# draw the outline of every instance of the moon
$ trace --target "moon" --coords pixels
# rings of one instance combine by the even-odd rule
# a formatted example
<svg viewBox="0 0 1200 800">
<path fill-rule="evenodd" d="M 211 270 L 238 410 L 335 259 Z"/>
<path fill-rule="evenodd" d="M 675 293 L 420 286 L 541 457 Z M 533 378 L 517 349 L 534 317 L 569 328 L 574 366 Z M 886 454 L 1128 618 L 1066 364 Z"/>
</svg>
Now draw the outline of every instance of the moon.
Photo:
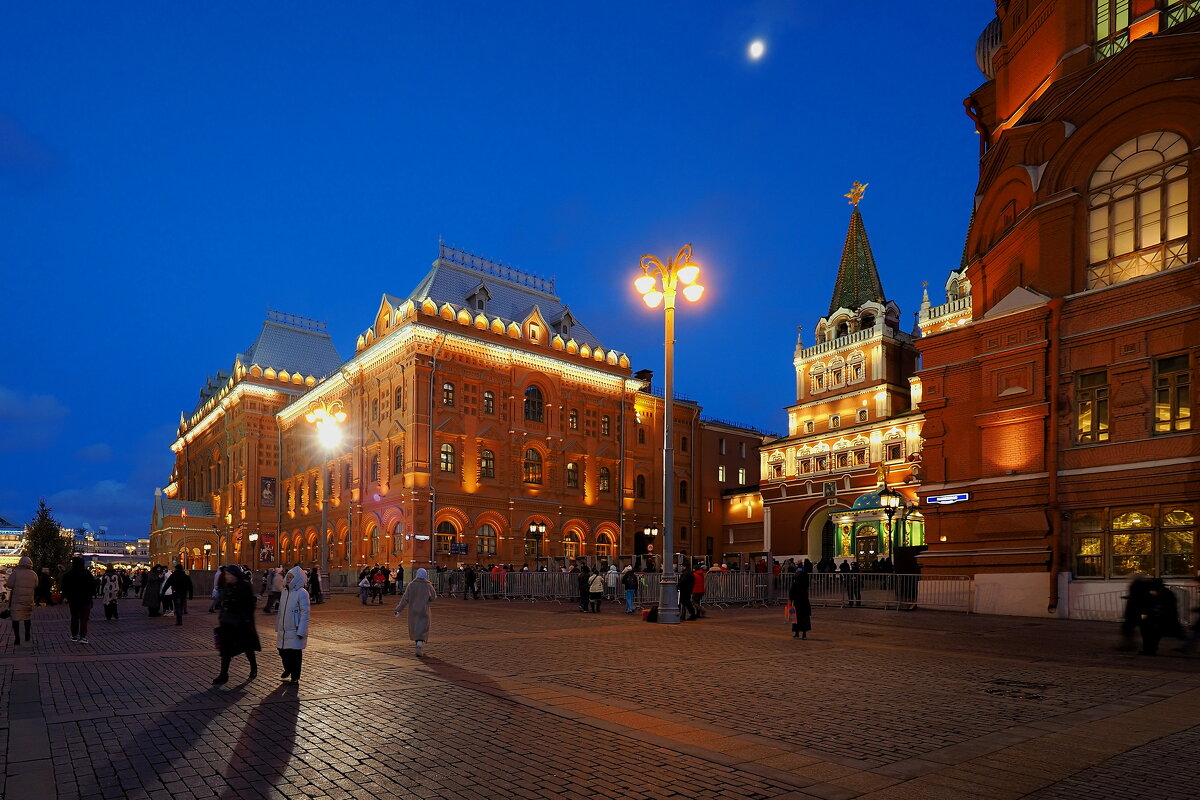
<svg viewBox="0 0 1200 800">
<path fill-rule="evenodd" d="M 748 54 L 750 59 L 756 61 L 761 59 L 765 52 L 765 43 L 760 39 L 756 39 L 751 42 L 748 48 Z"/>
</svg>

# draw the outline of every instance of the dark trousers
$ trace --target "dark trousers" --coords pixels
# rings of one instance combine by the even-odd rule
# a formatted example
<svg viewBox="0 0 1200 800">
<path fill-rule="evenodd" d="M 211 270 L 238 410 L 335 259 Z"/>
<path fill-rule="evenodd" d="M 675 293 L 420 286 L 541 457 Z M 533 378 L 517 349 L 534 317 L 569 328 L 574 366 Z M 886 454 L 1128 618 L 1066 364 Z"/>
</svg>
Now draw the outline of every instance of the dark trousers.
<svg viewBox="0 0 1200 800">
<path fill-rule="evenodd" d="M 697 616 L 695 607 L 692 601 L 692 596 L 690 592 L 680 592 L 681 619 L 693 619 Z"/>
<path fill-rule="evenodd" d="M 71 617 L 70 621 L 71 636 L 87 637 L 88 623 L 92 604 L 89 600 L 87 603 L 69 603 Z"/>
<path fill-rule="evenodd" d="M 245 653 L 252 673 L 257 674 L 257 665 L 256 654 L 254 650 L 247 650 Z M 221 675 L 227 676 L 232 657 L 221 656 Z"/>
<path fill-rule="evenodd" d="M 118 619 L 118 605 L 116 601 L 104 604 L 104 612 L 106 620 L 113 620 Z"/>
<path fill-rule="evenodd" d="M 264 612 L 270 612 L 277 610 L 281 597 L 281 592 L 270 591 L 267 595 L 266 607 L 264 608 Z"/>
<path fill-rule="evenodd" d="M 174 599 L 174 609 L 177 622 L 176 623 L 178 626 L 183 624 L 182 618 L 187 612 L 187 602 L 185 598 L 181 596 L 176 596 Z"/>
<path fill-rule="evenodd" d="M 580 607 L 583 612 L 588 612 L 589 610 L 590 593 L 586 590 L 581 590 L 580 597 Z"/>
<path fill-rule="evenodd" d="M 590 611 L 593 613 L 600 613 L 603 596 L 603 592 L 590 592 Z"/>
<path fill-rule="evenodd" d="M 704 609 L 703 611 L 702 603 L 704 596 L 704 592 L 697 593 L 693 593 L 691 599 L 697 616 L 705 616 Z"/>
<path fill-rule="evenodd" d="M 464 591 L 463 598 L 464 600 L 468 599 L 468 594 L 473 593 L 474 599 L 479 600 L 479 590 L 476 583 L 471 583 L 464 587 Z"/>
<path fill-rule="evenodd" d="M 15 641 L 20 642 L 20 629 L 21 621 L 15 620 L 11 620 Z M 31 620 L 24 620 L 25 641 L 30 642 Z"/>
<path fill-rule="evenodd" d="M 297 649 L 279 649 L 278 651 L 282 661 L 285 675 L 290 675 L 291 679 L 298 680 L 301 676 L 303 650 Z"/>
</svg>

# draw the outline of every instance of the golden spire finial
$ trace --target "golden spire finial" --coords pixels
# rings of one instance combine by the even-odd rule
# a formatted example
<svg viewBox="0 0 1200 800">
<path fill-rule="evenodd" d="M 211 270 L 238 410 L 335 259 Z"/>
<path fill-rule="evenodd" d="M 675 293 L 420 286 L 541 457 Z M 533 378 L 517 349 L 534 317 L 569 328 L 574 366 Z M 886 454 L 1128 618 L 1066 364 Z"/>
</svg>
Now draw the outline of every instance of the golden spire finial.
<svg viewBox="0 0 1200 800">
<path fill-rule="evenodd" d="M 866 189 L 869 184 L 865 184 L 855 181 L 850 192 L 844 195 L 845 197 L 849 198 L 850 204 L 856 207 L 861 200 Z"/>
</svg>

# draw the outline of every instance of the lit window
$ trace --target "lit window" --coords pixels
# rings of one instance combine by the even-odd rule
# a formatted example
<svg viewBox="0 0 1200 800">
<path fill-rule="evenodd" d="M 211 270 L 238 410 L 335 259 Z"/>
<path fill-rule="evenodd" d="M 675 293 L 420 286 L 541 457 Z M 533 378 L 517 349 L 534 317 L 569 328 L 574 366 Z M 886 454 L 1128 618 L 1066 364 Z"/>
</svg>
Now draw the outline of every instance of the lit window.
<svg viewBox="0 0 1200 800">
<path fill-rule="evenodd" d="M 840 415 L 831 415 L 829 418 L 829 428 L 840 428 Z"/>
<path fill-rule="evenodd" d="M 451 549 L 450 545 L 456 541 L 457 535 L 457 530 L 451 522 L 444 521 L 438 524 L 435 534 L 435 549 L 437 553 L 444 554 L 448 554 Z"/>
<path fill-rule="evenodd" d="M 1129 43 L 1130 0 L 1095 0 L 1095 36 L 1096 58 L 1101 59 L 1113 55 L 1123 49 Z"/>
<path fill-rule="evenodd" d="M 530 323 L 528 327 L 529 333 L 529 340 L 533 343 L 538 343 L 540 340 L 540 326 L 534 323 Z"/>
<path fill-rule="evenodd" d="M 476 534 L 476 550 L 479 555 L 496 555 L 497 551 L 497 536 L 496 529 L 492 526 L 488 524 L 482 524 Z"/>
<path fill-rule="evenodd" d="M 725 465 L 718 465 L 718 481 L 722 483 L 726 481 L 726 469 Z"/>
<path fill-rule="evenodd" d="M 539 452 L 532 448 L 530 448 L 525 451 L 523 463 L 523 482 L 533 484 L 542 484 L 542 458 Z"/>
<path fill-rule="evenodd" d="M 485 391 L 483 395 L 483 412 L 488 415 L 495 415 L 495 394 L 491 391 Z"/>
<path fill-rule="evenodd" d="M 571 409 L 568 418 L 568 425 L 571 430 L 578 430 L 579 426 L 579 417 L 577 409 Z"/>
<path fill-rule="evenodd" d="M 1086 284 L 1089 289 L 1117 284 L 1135 278 L 1188 264 L 1187 233 L 1187 144 L 1178 134 L 1162 131 L 1143 134 L 1122 145 L 1106 157 L 1090 178 L 1088 205 L 1089 265 Z"/>
<path fill-rule="evenodd" d="M 885 461 L 899 461 L 904 459 L 904 444 L 901 442 L 893 442 L 885 444 Z"/>
<path fill-rule="evenodd" d="M 611 432 L 611 421 L 609 416 L 606 415 L 601 418 L 601 436 L 609 436 Z"/>
<path fill-rule="evenodd" d="M 614 546 L 611 536 L 606 533 L 602 533 L 597 538 L 595 549 L 596 556 L 600 558 L 612 558 Z"/>
<path fill-rule="evenodd" d="M 841 452 L 836 454 L 835 459 L 836 468 L 847 468 L 851 465 L 850 454 L 847 452 Z"/>
<path fill-rule="evenodd" d="M 440 469 L 444 472 L 454 472 L 456 469 L 456 463 L 455 451 L 453 445 L 448 443 L 440 445 Z"/>
<path fill-rule="evenodd" d="M 607 493 L 611 491 L 611 473 L 609 467 L 600 467 L 598 474 L 598 491 L 602 493 Z"/>
<path fill-rule="evenodd" d="M 783 463 L 775 462 L 770 465 L 771 477 L 774 479 L 781 479 L 783 476 Z"/>
<path fill-rule="evenodd" d="M 810 434 L 815 432 L 815 421 L 809 420 L 804 422 L 803 430 L 806 434 Z"/>
<path fill-rule="evenodd" d="M 852 452 L 853 461 L 854 466 L 865 466 L 868 462 L 868 453 L 866 449 L 859 449 Z"/>
<path fill-rule="evenodd" d="M 542 393 L 538 387 L 534 386 L 530 386 L 525 390 L 524 397 L 524 418 L 528 421 L 539 422 L 544 422 L 544 402 Z"/>
<path fill-rule="evenodd" d="M 1082 444 L 1109 441 L 1109 425 L 1108 402 L 1109 386 L 1106 372 L 1094 372 L 1077 376 L 1075 405 L 1076 411 L 1076 442 Z"/>
<path fill-rule="evenodd" d="M 567 488 L 575 489 L 579 487 L 579 473 L 578 464 L 575 462 L 568 462 L 566 466 L 566 484 Z"/>
<path fill-rule="evenodd" d="M 455 389 L 452 383 L 447 382 L 443 384 L 442 391 L 442 402 L 444 406 L 454 406 L 455 402 L 454 396 L 455 394 Z"/>
<path fill-rule="evenodd" d="M 568 560 L 572 561 L 578 558 L 580 545 L 578 535 L 571 533 L 564 537 L 563 547 L 564 545 L 564 557 Z"/>
<path fill-rule="evenodd" d="M 868 409 L 863 408 L 857 410 L 857 423 L 863 423 L 868 422 Z"/>
<path fill-rule="evenodd" d="M 747 472 L 745 468 L 738 468 L 738 481 L 739 485 L 745 485 L 747 481 Z"/>
<path fill-rule="evenodd" d="M 495 456 L 493 451 L 485 449 L 481 451 L 480 460 L 480 478 L 495 478 Z"/>
<path fill-rule="evenodd" d="M 1184 354 L 1155 360 L 1154 429 L 1155 433 L 1164 433 L 1190 430 L 1190 372 L 1188 355 Z"/>
<path fill-rule="evenodd" d="M 820 472 L 828 471 L 828 456 L 824 455 L 815 456 L 814 463 L 815 471 Z"/>
</svg>

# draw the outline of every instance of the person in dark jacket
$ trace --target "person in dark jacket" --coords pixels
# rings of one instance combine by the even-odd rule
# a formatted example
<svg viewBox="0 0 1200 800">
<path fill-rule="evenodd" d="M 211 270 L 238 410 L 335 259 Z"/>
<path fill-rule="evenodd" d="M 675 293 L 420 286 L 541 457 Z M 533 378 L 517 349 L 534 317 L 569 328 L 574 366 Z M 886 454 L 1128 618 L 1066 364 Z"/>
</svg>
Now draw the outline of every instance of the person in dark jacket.
<svg viewBox="0 0 1200 800">
<path fill-rule="evenodd" d="M 54 604 L 53 597 L 53 580 L 48 567 L 43 567 L 38 576 L 38 584 L 37 589 L 38 603 L 47 607 Z"/>
<path fill-rule="evenodd" d="M 1162 635 L 1179 636 L 1181 632 L 1178 614 L 1178 605 L 1174 594 L 1165 584 L 1161 578 L 1153 578 L 1148 581 L 1148 585 L 1139 610 L 1139 625 L 1142 641 L 1141 655 L 1156 655 Z"/>
<path fill-rule="evenodd" d="M 88 622 L 96 589 L 96 581 L 91 572 L 85 568 L 83 556 L 74 556 L 70 569 L 59 579 L 63 596 L 70 608 L 70 622 L 71 640 L 87 644 Z"/>
<path fill-rule="evenodd" d="M 692 593 L 695 583 L 695 577 L 693 572 L 685 567 L 682 571 L 677 582 L 677 588 L 679 592 L 680 616 L 681 621 L 697 619 L 697 611 L 692 599 Z"/>
<path fill-rule="evenodd" d="M 622 572 L 621 583 L 625 593 L 626 614 L 630 614 L 634 613 L 635 607 L 635 599 L 638 587 L 638 576 L 633 570 L 632 566 L 627 565 Z"/>
<path fill-rule="evenodd" d="M 144 579 L 144 590 L 142 594 L 142 605 L 148 608 L 148 616 L 156 617 L 161 615 L 159 594 L 161 587 L 161 566 L 156 564 Z"/>
<path fill-rule="evenodd" d="M 323 603 L 323 598 L 318 570 L 315 566 L 308 571 L 308 584 L 309 592 L 312 603 L 317 604 Z"/>
<path fill-rule="evenodd" d="M 191 577 L 185 572 L 182 564 L 177 564 L 164 585 L 164 592 L 168 587 L 171 591 L 176 619 L 176 625 L 183 625 L 182 617 L 186 613 L 187 601 L 193 598 L 194 587 Z"/>
<path fill-rule="evenodd" d="M 588 613 L 590 596 L 589 592 L 590 574 L 587 570 L 580 570 L 577 580 L 577 587 L 580 597 L 580 610 L 584 613 Z"/>
<path fill-rule="evenodd" d="M 802 570 L 798 570 L 793 577 L 792 583 L 789 591 L 789 599 L 794 611 L 794 617 L 792 623 L 793 638 L 807 639 L 807 633 L 811 628 L 811 607 L 809 597 L 809 583 L 810 579 L 808 573 Z"/>
<path fill-rule="evenodd" d="M 256 651 L 262 650 L 255 625 L 254 616 L 255 597 L 248 578 L 243 570 L 238 565 L 227 565 L 220 593 L 220 611 L 217 635 L 221 660 L 221 672 L 212 682 L 215 686 L 228 682 L 228 668 L 234 656 L 245 653 L 250 666 L 249 679 L 253 680 L 257 675 Z"/>
<path fill-rule="evenodd" d="M 472 594 L 475 600 L 479 600 L 479 592 L 477 582 L 477 574 L 472 566 L 468 564 L 464 570 L 464 600 L 468 599 L 468 595 Z"/>
</svg>

